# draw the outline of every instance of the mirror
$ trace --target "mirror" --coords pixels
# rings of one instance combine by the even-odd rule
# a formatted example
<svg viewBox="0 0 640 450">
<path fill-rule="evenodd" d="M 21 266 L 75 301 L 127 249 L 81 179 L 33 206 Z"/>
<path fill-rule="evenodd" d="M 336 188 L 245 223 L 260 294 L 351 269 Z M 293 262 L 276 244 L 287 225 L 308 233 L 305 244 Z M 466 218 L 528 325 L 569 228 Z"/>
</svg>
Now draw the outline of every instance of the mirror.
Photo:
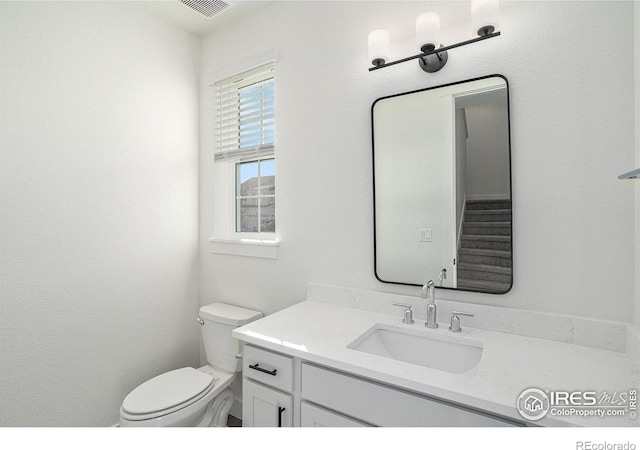
<svg viewBox="0 0 640 450">
<path fill-rule="evenodd" d="M 372 108 L 374 191 L 375 275 L 381 282 L 414 285 L 422 285 L 431 279 L 437 287 L 496 294 L 508 293 L 512 285 L 512 213 L 510 138 L 508 88 L 507 79 L 499 74 L 385 97 L 375 100 Z"/>
</svg>

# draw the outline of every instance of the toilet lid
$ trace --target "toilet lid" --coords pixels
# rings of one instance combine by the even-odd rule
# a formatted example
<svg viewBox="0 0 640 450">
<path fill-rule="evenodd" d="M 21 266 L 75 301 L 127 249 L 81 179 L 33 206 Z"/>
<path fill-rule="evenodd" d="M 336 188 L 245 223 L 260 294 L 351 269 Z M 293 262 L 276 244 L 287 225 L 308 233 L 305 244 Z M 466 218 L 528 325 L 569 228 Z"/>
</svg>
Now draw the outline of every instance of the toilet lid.
<svg viewBox="0 0 640 450">
<path fill-rule="evenodd" d="M 132 391 L 125 399 L 122 406 L 123 410 L 132 414 L 146 414 L 171 408 L 186 402 L 197 396 L 206 390 L 211 388 L 214 383 L 215 379 L 210 375 L 190 367 L 186 367 L 161 374 L 145 382 Z"/>
</svg>

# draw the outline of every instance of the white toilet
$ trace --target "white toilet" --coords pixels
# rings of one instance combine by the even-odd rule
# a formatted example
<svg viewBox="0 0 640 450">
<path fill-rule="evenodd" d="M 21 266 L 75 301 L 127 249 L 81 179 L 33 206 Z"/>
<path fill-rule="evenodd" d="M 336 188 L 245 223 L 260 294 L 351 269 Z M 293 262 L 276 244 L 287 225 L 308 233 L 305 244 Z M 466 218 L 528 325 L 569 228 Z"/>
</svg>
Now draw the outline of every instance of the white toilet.
<svg viewBox="0 0 640 450">
<path fill-rule="evenodd" d="M 230 385 L 241 368 L 241 361 L 235 357 L 240 351 L 240 342 L 231 336 L 232 329 L 261 318 L 263 313 L 222 303 L 214 303 L 200 308 L 198 320 L 202 326 L 202 333 L 208 365 L 198 369 L 187 367 L 171 371 L 157 376 L 140 385 L 127 395 L 120 409 L 120 427 L 189 427 L 226 426 L 228 414 L 234 400 Z"/>
</svg>

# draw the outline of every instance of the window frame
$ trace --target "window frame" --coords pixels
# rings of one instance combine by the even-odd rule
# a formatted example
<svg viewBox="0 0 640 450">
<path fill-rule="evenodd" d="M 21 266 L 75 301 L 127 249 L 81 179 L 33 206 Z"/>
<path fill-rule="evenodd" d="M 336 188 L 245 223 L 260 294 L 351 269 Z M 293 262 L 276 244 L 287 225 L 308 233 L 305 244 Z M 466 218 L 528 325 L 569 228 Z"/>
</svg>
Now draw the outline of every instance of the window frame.
<svg viewBox="0 0 640 450">
<path fill-rule="evenodd" d="M 213 213 L 214 217 L 211 237 L 209 239 L 211 253 L 277 259 L 280 240 L 277 227 L 275 232 L 236 232 L 236 168 L 238 163 L 249 162 L 253 160 L 264 160 L 273 159 L 276 165 L 275 140 L 268 150 L 260 148 L 255 155 L 238 155 L 213 162 L 215 175 L 211 186 L 214 192 L 213 201 Z M 209 85 L 213 88 L 215 84 L 229 78 L 234 77 L 262 66 L 272 64 L 274 82 L 278 56 L 277 52 L 273 51 L 261 56 L 211 74 Z M 218 116 L 214 113 L 215 127 L 219 127 Z M 215 142 L 212 149 L 214 154 L 219 150 Z M 212 88 L 212 94 L 215 100 L 215 92 Z M 273 197 L 277 200 L 277 192 Z M 277 210 L 275 215 L 277 223 Z"/>
<path fill-rule="evenodd" d="M 276 161 L 275 154 L 270 155 L 265 155 L 254 158 L 237 160 L 229 163 L 230 169 L 233 173 L 229 177 L 231 185 L 230 190 L 232 197 L 230 203 L 230 211 L 229 216 L 231 220 L 230 227 L 232 237 L 239 240 L 246 239 L 268 241 L 276 241 L 277 221 L 275 227 L 275 232 L 245 232 L 237 230 L 237 222 L 239 213 L 237 204 L 240 198 L 255 198 L 259 199 L 271 197 L 275 201 L 277 198 L 276 190 L 274 188 L 274 194 L 239 197 L 238 192 L 237 168 L 239 164 L 271 160 L 273 160 L 275 168 Z M 260 225 L 260 216 L 258 216 L 258 222 Z M 274 174 L 276 173 L 274 168 Z M 277 183 L 274 178 L 274 182 Z"/>
</svg>

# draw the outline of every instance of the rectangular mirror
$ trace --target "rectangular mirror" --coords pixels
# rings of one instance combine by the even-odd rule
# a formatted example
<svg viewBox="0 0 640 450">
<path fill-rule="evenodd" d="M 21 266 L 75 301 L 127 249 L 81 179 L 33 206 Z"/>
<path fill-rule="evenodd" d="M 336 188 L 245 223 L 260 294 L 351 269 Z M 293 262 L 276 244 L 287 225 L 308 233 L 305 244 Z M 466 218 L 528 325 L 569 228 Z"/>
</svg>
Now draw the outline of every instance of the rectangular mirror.
<svg viewBox="0 0 640 450">
<path fill-rule="evenodd" d="M 512 208 L 509 107 L 508 84 L 506 78 L 500 75 L 490 76 L 379 98 L 372 107 L 374 189 L 375 275 L 381 282 L 414 285 L 422 285 L 432 279 L 437 287 L 495 294 L 507 293 L 512 287 Z"/>
</svg>

